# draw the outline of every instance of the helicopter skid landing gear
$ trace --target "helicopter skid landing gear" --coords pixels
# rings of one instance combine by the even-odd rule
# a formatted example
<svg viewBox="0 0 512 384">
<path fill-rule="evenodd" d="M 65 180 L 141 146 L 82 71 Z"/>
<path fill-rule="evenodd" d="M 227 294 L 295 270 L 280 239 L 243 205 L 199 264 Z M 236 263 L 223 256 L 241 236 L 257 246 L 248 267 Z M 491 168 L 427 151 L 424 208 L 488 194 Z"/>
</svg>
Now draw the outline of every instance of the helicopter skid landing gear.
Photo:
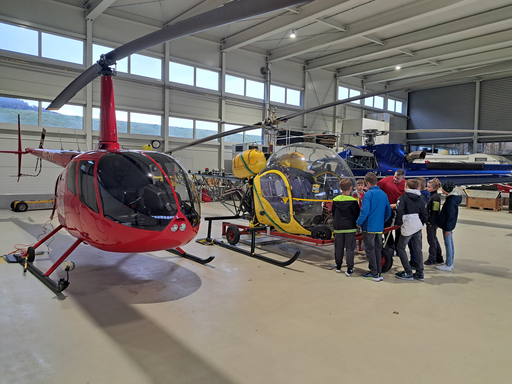
<svg viewBox="0 0 512 384">
<path fill-rule="evenodd" d="M 196 256 L 190 254 L 186 252 L 182 249 L 178 247 L 175 249 L 168 249 L 165 251 L 176 254 L 180 256 L 201 264 L 206 264 L 212 261 L 215 257 L 216 256 L 211 256 L 205 259 L 200 258 Z"/>
<path fill-rule="evenodd" d="M 49 277 L 59 265 L 61 265 L 64 261 L 78 246 L 83 240 L 77 239 L 65 253 L 44 273 L 32 264 L 34 263 L 36 254 L 37 254 L 35 250 L 47 240 L 64 227 L 61 225 L 33 246 L 29 247 L 25 253 L 18 255 L 13 255 L 16 262 L 20 263 L 24 268 L 24 274 L 27 270 L 37 278 L 51 290 L 56 293 L 64 291 L 69 285 L 69 276 L 68 274 L 67 279 L 61 278 L 58 282 Z M 68 273 L 74 269 L 74 263 L 68 261 L 62 265 L 63 269 Z"/>
<path fill-rule="evenodd" d="M 218 217 L 204 218 L 209 222 L 207 239 L 195 240 L 200 243 L 212 243 L 231 250 L 278 266 L 285 267 L 296 261 L 300 254 L 298 250 L 288 261 L 280 261 L 260 255 L 255 253 L 255 236 L 256 232 L 267 230 L 266 227 L 256 227 L 252 228 L 250 227 L 232 224 L 224 222 L 222 223 L 223 235 L 226 235 L 229 244 L 211 238 L 211 231 L 212 221 L 215 220 L 236 219 L 241 218 L 238 216 L 231 216 L 227 217 Z M 251 252 L 230 244 L 236 244 L 240 238 L 240 234 L 247 234 L 251 233 Z M 243 231 L 239 231 L 241 227 Z"/>
</svg>

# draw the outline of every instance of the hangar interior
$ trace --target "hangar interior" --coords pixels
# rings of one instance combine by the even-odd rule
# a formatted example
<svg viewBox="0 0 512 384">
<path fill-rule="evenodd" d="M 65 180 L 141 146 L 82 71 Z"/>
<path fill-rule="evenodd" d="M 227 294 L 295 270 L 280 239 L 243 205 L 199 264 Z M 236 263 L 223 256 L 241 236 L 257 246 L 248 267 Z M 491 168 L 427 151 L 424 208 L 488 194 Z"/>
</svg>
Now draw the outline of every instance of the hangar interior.
<svg viewBox="0 0 512 384">
<path fill-rule="evenodd" d="M 511 376 L 508 360 L 510 304 L 506 294 L 510 288 L 510 219 L 507 212 L 461 210 L 455 236 L 456 268 L 451 274 L 427 270 L 425 283 L 396 281 L 391 275 L 381 285 L 334 274 L 330 247 L 302 248 L 302 258 L 286 270 L 220 249 L 190 243 L 190 253 L 217 255 L 212 266 L 197 265 L 164 252 L 112 254 L 81 245 L 72 256 L 77 266 L 70 279 L 72 284 L 62 297 L 54 295 L 29 274 L 23 277 L 19 266 L 0 262 L 0 274 L 4 283 L 1 352 L 4 363 L 0 375 L 5 382 L 242 383 L 332 382 L 336 380 L 398 382 L 498 382 Z M 158 139 L 161 152 L 209 135 L 262 121 L 270 107 L 278 117 L 364 93 L 383 92 L 363 100 L 313 112 L 288 120 L 280 128 L 307 133 L 348 133 L 376 126 L 391 131 L 386 140 L 428 150 L 445 149 L 455 153 L 485 152 L 506 155 L 512 153 L 510 102 L 512 94 L 511 37 L 512 2 L 504 0 L 315 0 L 203 31 L 146 49 L 117 62 L 114 83 L 119 142 L 124 149 L 140 149 Z M 18 143 L 17 113 L 21 113 L 21 134 L 23 147 L 38 147 L 42 128 L 46 129 L 45 149 L 94 149 L 99 136 L 100 79 L 79 91 L 57 115 L 44 109 L 68 84 L 104 54 L 130 41 L 226 4 L 226 0 L 158 1 L 109 0 L 0 0 L 0 151 L 16 150 Z M 39 177 L 26 177 L 17 183 L 18 163 L 16 156 L 2 154 L 0 197 L 1 254 L 11 253 L 15 245 L 35 243 L 48 219 L 48 211 L 10 212 L 11 200 L 52 197 L 61 168 L 44 161 Z M 234 144 L 265 141 L 260 128 L 182 150 L 172 155 L 188 170 L 195 172 L 206 168 L 230 171 Z M 47 265 L 68 247 L 72 237 L 59 234 L 39 262 Z M 215 203 L 203 204 L 203 215 L 223 215 L 222 207 Z M 421 129 L 472 129 L 474 133 L 421 133 Z M 24 155 L 21 172 L 34 175 L 34 159 Z M 342 136 L 343 142 L 360 145 L 361 137 Z M 290 244 L 264 250 L 279 254 L 289 250 Z M 364 272 L 366 262 L 360 253 L 357 269 Z M 486 135 L 487 128 L 504 133 Z M 396 257 L 392 273 L 400 266 Z"/>
</svg>

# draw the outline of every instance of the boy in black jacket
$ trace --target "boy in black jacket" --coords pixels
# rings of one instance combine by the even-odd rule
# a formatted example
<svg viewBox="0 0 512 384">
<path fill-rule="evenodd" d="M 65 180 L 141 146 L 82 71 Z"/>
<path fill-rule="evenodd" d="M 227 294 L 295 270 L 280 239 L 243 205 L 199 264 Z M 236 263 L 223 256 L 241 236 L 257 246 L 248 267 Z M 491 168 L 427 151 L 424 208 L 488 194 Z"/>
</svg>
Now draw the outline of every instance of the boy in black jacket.
<svg viewBox="0 0 512 384">
<path fill-rule="evenodd" d="M 332 210 L 333 216 L 333 223 L 335 238 L 335 252 L 336 272 L 341 274 L 341 269 L 345 247 L 347 252 L 347 267 L 346 276 L 350 277 L 353 273 L 354 263 L 354 255 L 356 244 L 356 233 L 357 229 L 356 222 L 360 212 L 359 204 L 357 199 L 351 196 L 351 192 L 353 185 L 351 179 L 343 179 L 338 183 L 343 194 L 336 196 L 333 200 Z"/>
<path fill-rule="evenodd" d="M 447 181 L 442 186 L 442 190 L 443 194 L 447 195 L 446 200 L 440 212 L 438 219 L 438 225 L 443 231 L 443 235 L 446 251 L 446 264 L 436 266 L 436 269 L 444 271 L 453 271 L 454 254 L 453 233 L 453 229 L 455 228 L 458 217 L 458 206 L 462 201 L 462 195 L 456 190 L 453 182 Z"/>
<path fill-rule="evenodd" d="M 405 193 L 398 198 L 396 209 L 396 214 L 395 225 L 401 225 L 401 235 L 398 242 L 397 251 L 399 257 L 405 270 L 401 272 L 396 273 L 396 277 L 401 279 L 408 280 L 416 279 L 422 281 L 424 280 L 423 268 L 422 243 L 422 229 L 423 225 L 427 220 L 428 216 L 424 201 L 421 197 L 421 193 L 418 189 L 420 184 L 417 179 L 407 180 Z M 405 249 L 409 241 L 413 241 L 417 259 L 416 273 L 413 275 Z"/>
<path fill-rule="evenodd" d="M 436 177 L 428 182 L 427 187 L 428 192 L 430 192 L 430 198 L 427 205 L 428 217 L 426 228 L 427 235 L 427 239 L 429 246 L 429 256 L 424 265 L 433 265 L 440 264 L 444 262 L 442 254 L 442 250 L 439 242 L 437 236 L 438 222 L 438 218 L 441 207 L 441 196 L 437 191 L 442 186 L 440 182 Z"/>
</svg>

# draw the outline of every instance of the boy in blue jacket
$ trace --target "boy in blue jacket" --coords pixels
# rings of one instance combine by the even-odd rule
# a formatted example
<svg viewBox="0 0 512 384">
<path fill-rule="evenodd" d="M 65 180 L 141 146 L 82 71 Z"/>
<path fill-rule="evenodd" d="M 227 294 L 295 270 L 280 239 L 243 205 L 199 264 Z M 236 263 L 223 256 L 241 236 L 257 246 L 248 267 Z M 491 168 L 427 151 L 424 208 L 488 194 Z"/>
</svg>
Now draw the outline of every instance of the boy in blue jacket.
<svg viewBox="0 0 512 384">
<path fill-rule="evenodd" d="M 361 227 L 365 246 L 366 255 L 368 259 L 370 271 L 362 276 L 365 279 L 378 282 L 383 280 L 381 271 L 382 263 L 382 258 L 381 254 L 382 248 L 382 235 L 384 228 L 384 223 L 391 217 L 391 209 L 387 195 L 377 185 L 377 178 L 374 173 L 370 172 L 365 175 L 365 181 L 369 189 L 365 194 L 362 201 L 360 214 L 356 222 L 357 226 Z"/>
<path fill-rule="evenodd" d="M 356 234 L 357 230 L 356 221 L 360 213 L 360 209 L 358 199 L 350 195 L 353 188 L 352 180 L 348 179 L 343 179 L 338 183 L 343 194 L 336 196 L 333 200 L 332 210 L 333 216 L 333 226 L 335 237 L 335 252 L 336 272 L 341 274 L 341 269 L 345 247 L 347 252 L 346 263 L 347 261 L 347 270 L 345 273 L 348 277 L 352 276 L 354 265 L 354 256 L 356 244 Z"/>
<path fill-rule="evenodd" d="M 443 235 L 446 252 L 446 264 L 436 266 L 436 269 L 444 271 L 453 271 L 454 254 L 453 233 L 458 217 L 458 206 L 462 201 L 462 197 L 458 191 L 454 190 L 455 186 L 453 182 L 447 181 L 442 186 L 442 193 L 447 195 L 446 200 L 439 214 L 438 221 L 438 227 L 443 230 Z"/>
</svg>

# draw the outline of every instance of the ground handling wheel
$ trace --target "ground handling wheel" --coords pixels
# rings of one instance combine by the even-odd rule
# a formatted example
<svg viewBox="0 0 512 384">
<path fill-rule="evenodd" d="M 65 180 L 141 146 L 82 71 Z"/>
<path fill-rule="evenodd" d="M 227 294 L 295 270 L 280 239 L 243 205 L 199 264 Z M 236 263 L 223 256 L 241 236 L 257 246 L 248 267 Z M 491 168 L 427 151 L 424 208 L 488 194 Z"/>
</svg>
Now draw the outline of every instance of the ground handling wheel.
<svg viewBox="0 0 512 384">
<path fill-rule="evenodd" d="M 381 257 L 382 263 L 382 267 L 381 272 L 384 273 L 390 270 L 393 264 L 393 260 L 392 253 L 389 249 L 385 248 L 382 248 L 381 254 L 382 258 Z"/>
<path fill-rule="evenodd" d="M 324 225 L 316 225 L 311 232 L 311 236 L 316 239 L 324 240 L 328 240 L 331 239 L 332 235 L 332 231 L 331 230 L 328 226 Z"/>
<path fill-rule="evenodd" d="M 236 225 L 232 224 L 227 227 L 226 232 L 226 238 L 229 244 L 234 245 L 235 245 L 239 242 L 240 238 L 240 231 L 239 229 Z"/>
</svg>

